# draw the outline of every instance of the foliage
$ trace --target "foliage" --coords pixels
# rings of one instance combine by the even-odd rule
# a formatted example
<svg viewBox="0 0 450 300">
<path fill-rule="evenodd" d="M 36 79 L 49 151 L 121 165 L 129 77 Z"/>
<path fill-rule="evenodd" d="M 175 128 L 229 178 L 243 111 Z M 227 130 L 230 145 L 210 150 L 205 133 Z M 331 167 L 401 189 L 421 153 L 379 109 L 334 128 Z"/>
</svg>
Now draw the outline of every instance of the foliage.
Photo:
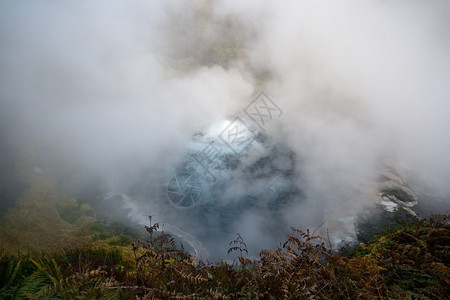
<svg viewBox="0 0 450 300">
<path fill-rule="evenodd" d="M 93 241 L 101 241 L 106 240 L 109 244 L 113 245 L 126 246 L 131 244 L 135 238 L 141 239 L 145 238 L 145 231 L 141 228 L 136 228 L 128 226 L 117 220 L 103 221 L 100 220 L 86 225 L 81 228 L 81 232 L 85 233 L 89 232 L 93 233 L 92 238 Z"/>
<path fill-rule="evenodd" d="M 362 246 L 360 250 L 364 250 L 367 253 L 364 257 L 370 257 L 376 260 L 379 266 L 383 268 L 382 274 L 390 288 L 393 296 L 397 297 L 439 298 L 449 293 L 450 271 L 448 267 L 450 259 L 450 247 L 449 216 L 435 216 L 428 219 L 422 220 L 380 237 L 375 241 Z"/>
<path fill-rule="evenodd" d="M 35 174 L 28 165 L 19 168 L 20 177 L 28 187 L 23 193 L 14 207 L 10 208 L 6 214 L 2 215 L 0 222 L 0 244 L 2 248 L 6 249 L 11 253 L 18 251 L 37 251 L 52 248 L 56 249 L 71 244 L 83 244 L 91 238 L 91 232 L 84 236 L 80 235 L 80 228 L 87 224 L 91 223 L 95 220 L 92 216 L 92 210 L 88 204 L 83 203 L 64 193 L 59 188 L 50 174 Z"/>
<path fill-rule="evenodd" d="M 71 299 L 75 298 L 90 299 L 182 299 L 327 299 L 358 298 L 401 299 L 422 298 L 445 299 L 449 292 L 450 273 L 448 268 L 450 239 L 448 216 L 436 216 L 394 230 L 356 249 L 348 256 L 330 252 L 318 236 L 308 230 L 302 231 L 295 228 L 286 237 L 286 243 L 275 249 L 261 251 L 258 261 L 247 258 L 248 249 L 243 237 L 238 234 L 236 239 L 230 243 L 229 255 L 237 254 L 237 260 L 232 264 L 223 263 L 205 264 L 182 249 L 169 234 L 158 232 L 159 224 L 155 223 L 145 227 L 149 238 L 136 240 L 130 246 L 123 247 L 106 244 L 101 247 L 92 247 L 65 249 L 50 253 L 13 255 L 0 252 L 0 299 Z"/>
<path fill-rule="evenodd" d="M 358 229 L 357 234 L 358 241 L 365 243 L 373 239 L 374 236 L 387 233 L 393 230 L 401 228 L 418 220 L 417 218 L 407 211 L 402 207 L 396 208 L 393 212 L 389 212 L 384 209 L 381 205 L 378 205 L 374 208 L 369 210 L 366 214 L 362 214 L 358 217 L 357 224 Z"/>
</svg>

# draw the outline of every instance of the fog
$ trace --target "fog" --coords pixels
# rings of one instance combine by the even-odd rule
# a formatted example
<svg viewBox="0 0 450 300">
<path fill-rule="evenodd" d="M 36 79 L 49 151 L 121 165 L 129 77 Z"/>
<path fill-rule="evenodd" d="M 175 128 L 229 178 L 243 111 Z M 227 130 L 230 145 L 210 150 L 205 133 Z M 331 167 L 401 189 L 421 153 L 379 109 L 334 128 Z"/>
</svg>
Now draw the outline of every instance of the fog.
<svg viewBox="0 0 450 300">
<path fill-rule="evenodd" d="M 63 170 L 75 166 L 81 174 L 99 178 L 105 195 L 118 193 L 129 194 L 137 182 L 147 181 L 146 192 L 116 209 L 116 214 L 125 209 L 131 221 L 145 223 L 145 215 L 156 215 L 156 221 L 183 219 L 187 211 L 161 205 L 166 199 L 156 199 L 161 192 L 161 182 L 172 176 L 194 134 L 241 112 L 259 90 L 265 90 L 284 112 L 265 132 L 274 144 L 295 153 L 295 178 L 304 195 L 303 199 L 280 212 L 285 223 L 300 228 L 313 228 L 323 223 L 326 213 L 347 204 L 346 216 L 354 216 L 372 201 L 373 187 L 370 183 L 379 176 L 381 159 L 388 158 L 401 162 L 415 176 L 433 186 L 435 194 L 449 194 L 450 167 L 448 131 L 450 127 L 450 3 L 446 1 L 349 1 L 95 1 L 2 1 L 0 5 L 0 132 L 3 161 L 16 161 L 26 157 L 45 171 L 52 168 Z M 253 251 L 276 244 L 276 240 L 265 232 L 275 230 L 260 211 L 247 210 L 241 216 L 229 219 L 230 231 L 240 232 Z M 219 235 L 218 240 L 209 242 L 209 252 L 219 252 L 231 237 Z M 243 178 L 227 191 L 227 195 L 238 195 L 248 188 Z M 251 160 L 268 154 L 256 150 L 245 159 Z M 205 230 L 193 224 L 189 234 Z M 214 218 L 218 212 L 210 211 L 201 218 Z M 182 227 L 191 220 L 167 226 Z"/>
</svg>

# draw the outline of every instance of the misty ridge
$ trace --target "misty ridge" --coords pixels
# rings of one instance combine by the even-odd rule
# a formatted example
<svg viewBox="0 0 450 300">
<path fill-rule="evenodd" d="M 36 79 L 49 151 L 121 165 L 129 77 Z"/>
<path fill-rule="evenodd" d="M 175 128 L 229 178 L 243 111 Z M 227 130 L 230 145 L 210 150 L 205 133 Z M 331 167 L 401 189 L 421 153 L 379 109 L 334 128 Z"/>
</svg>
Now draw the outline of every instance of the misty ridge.
<svg viewBox="0 0 450 300">
<path fill-rule="evenodd" d="M 239 231 L 248 246 L 250 256 L 256 256 L 260 249 L 277 246 L 291 226 L 298 228 L 318 228 L 320 234 L 330 233 L 332 244 L 361 240 L 357 224 L 378 209 L 391 213 L 400 211 L 410 218 L 436 213 L 447 213 L 450 206 L 450 138 L 450 1 L 214 1 L 191 1 L 99 1 L 93 2 L 3 1 L 0 5 L 0 208 L 2 227 L 22 228 L 18 205 L 55 212 L 58 223 L 63 212 L 67 216 L 60 232 L 42 246 L 46 247 L 65 240 L 62 230 L 72 230 L 68 223 L 82 225 L 88 218 L 118 219 L 130 225 L 147 224 L 149 215 L 203 257 L 214 260 L 227 258 L 226 247 Z M 177 205 L 169 195 L 173 178 L 182 172 L 189 175 L 189 160 L 212 141 L 221 146 L 220 167 L 214 182 L 194 181 L 200 191 L 191 205 Z M 262 90 L 281 111 L 263 128 L 246 127 L 256 140 L 239 153 L 229 152 L 219 136 L 237 116 L 246 124 L 253 124 L 244 111 Z M 11 236 L 4 232 L 1 242 L 7 246 L 13 245 Z M 44 207 L 33 195 L 47 199 Z M 75 206 L 58 204 L 58 197 Z M 385 222 L 381 218 L 367 223 Z"/>
</svg>

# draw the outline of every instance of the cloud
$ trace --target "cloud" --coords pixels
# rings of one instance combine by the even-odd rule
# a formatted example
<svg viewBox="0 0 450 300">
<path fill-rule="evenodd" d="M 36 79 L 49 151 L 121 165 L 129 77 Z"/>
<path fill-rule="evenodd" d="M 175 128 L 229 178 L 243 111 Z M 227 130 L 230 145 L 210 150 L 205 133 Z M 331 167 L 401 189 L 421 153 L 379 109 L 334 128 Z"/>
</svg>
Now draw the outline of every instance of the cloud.
<svg viewBox="0 0 450 300">
<path fill-rule="evenodd" d="M 279 169 L 289 170 L 289 163 L 295 167 L 295 182 L 306 198 L 281 212 L 286 224 L 302 227 L 320 225 L 326 212 L 353 200 L 353 215 L 370 202 L 370 183 L 379 175 L 379 161 L 386 156 L 403 161 L 416 174 L 445 183 L 450 179 L 450 145 L 446 133 L 450 127 L 449 82 L 450 74 L 448 1 L 350 1 L 169 1 L 165 3 L 138 1 L 131 4 L 124 1 L 28 2 L 2 2 L 0 12 L 0 108 L 5 117 L 0 130 L 4 140 L 12 140 L 23 155 L 31 154 L 43 163 L 76 165 L 103 178 L 115 192 L 128 192 L 145 169 L 159 174 L 149 184 L 155 197 L 162 191 L 157 178 L 168 176 L 182 160 L 182 155 L 193 134 L 242 110 L 256 90 L 265 88 L 285 113 L 267 133 L 280 151 L 293 152 L 294 162 L 285 155 L 276 156 L 274 163 Z M 254 247 L 261 246 L 271 239 L 262 228 L 267 220 L 267 212 L 249 211 L 238 217 L 224 216 L 231 228 L 245 232 Z M 265 181 L 244 178 L 243 168 L 221 199 L 239 201 L 241 195 L 265 185 Z M 175 219 L 182 213 L 160 205 L 161 199 L 151 201 L 150 207 L 161 214 L 161 219 Z M 244 162 L 258 159 L 267 154 L 263 151 L 242 158 Z M 192 213 L 178 218 L 189 222 L 200 216 Z M 449 193 L 448 186 L 437 184 L 438 192 Z M 211 227 L 220 232 L 222 223 L 217 222 Z M 228 233 L 217 238 L 226 240 L 232 235 Z M 194 231 L 206 230 L 193 225 Z"/>
</svg>

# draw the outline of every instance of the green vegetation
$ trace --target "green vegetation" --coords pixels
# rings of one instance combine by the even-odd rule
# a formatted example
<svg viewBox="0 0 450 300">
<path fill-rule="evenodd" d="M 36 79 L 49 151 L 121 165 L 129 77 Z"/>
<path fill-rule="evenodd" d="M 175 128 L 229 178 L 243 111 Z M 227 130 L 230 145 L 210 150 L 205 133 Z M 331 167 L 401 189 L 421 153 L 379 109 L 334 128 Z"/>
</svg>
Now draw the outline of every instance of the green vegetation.
<svg viewBox="0 0 450 300">
<path fill-rule="evenodd" d="M 134 239 L 140 238 L 141 239 L 145 238 L 145 231 L 141 228 L 135 228 L 127 226 L 122 223 L 118 221 L 113 220 L 111 221 L 96 221 L 92 223 L 85 225 L 82 229 L 83 232 L 92 232 L 92 241 L 105 241 L 112 245 L 117 245 L 124 246 L 131 245 Z"/>
<path fill-rule="evenodd" d="M 393 212 L 386 211 L 382 205 L 377 205 L 368 212 L 359 216 L 357 220 L 357 237 L 359 242 L 367 242 L 371 240 L 376 236 L 382 234 L 386 234 L 393 230 L 401 228 L 417 221 L 417 217 L 412 215 L 401 206 L 397 207 Z"/>
<path fill-rule="evenodd" d="M 448 266 L 450 241 L 448 216 L 436 216 L 427 220 L 416 220 L 400 209 L 393 214 L 381 214 L 359 220 L 359 235 L 368 242 L 354 249 L 333 253 L 325 248 L 321 238 L 308 231 L 304 232 L 293 228 L 285 244 L 274 250 L 261 250 L 259 260 L 248 260 L 245 240 L 239 235 L 230 245 L 229 256 L 236 255 L 236 264 L 232 265 L 224 263 L 206 264 L 186 252 L 169 234 L 158 232 L 159 224 L 152 224 L 143 228 L 134 228 L 114 220 L 101 220 L 89 203 L 62 191 L 52 176 L 19 170 L 20 175 L 27 187 L 17 204 L 2 216 L 0 224 L 0 299 L 173 299 L 177 298 L 196 299 L 301 299 L 313 298 L 322 299 L 362 298 L 399 299 L 424 298 L 445 299 L 449 292 L 450 274 Z M 374 241 L 373 234 L 379 234 Z"/>
<path fill-rule="evenodd" d="M 95 221 L 92 210 L 88 204 L 82 204 L 76 199 L 62 192 L 52 176 L 43 174 L 36 174 L 32 172 L 31 165 L 17 166 L 19 176 L 28 187 L 14 206 L 8 210 L 8 212 L 1 216 L 0 223 L 0 245 L 5 249 L 11 252 L 22 251 L 36 251 L 53 248 L 57 249 L 67 245 L 76 243 L 81 244 L 87 242 L 91 237 L 91 232 L 84 236 L 80 235 L 80 229 L 85 225 Z"/>
<path fill-rule="evenodd" d="M 422 298 L 445 299 L 449 292 L 449 249 L 450 245 L 449 216 L 435 216 L 426 220 L 421 220 L 392 231 L 358 247 L 348 256 L 339 255 L 326 249 L 320 238 L 309 231 L 304 232 L 293 227 L 284 244 L 276 250 L 261 250 L 259 261 L 246 258 L 247 248 L 244 240 L 240 235 L 230 243 L 229 255 L 236 254 L 239 263 L 232 265 L 224 263 L 204 264 L 182 249 L 176 247 L 174 239 L 170 235 L 157 232 L 160 225 L 154 224 L 145 227 L 148 234 L 147 240 L 135 239 L 129 247 L 107 243 L 34 254 L 14 254 L 0 253 L 0 299 L 172 299 L 306 299 L 310 298 L 325 299 L 360 298 L 401 299 Z"/>
</svg>

